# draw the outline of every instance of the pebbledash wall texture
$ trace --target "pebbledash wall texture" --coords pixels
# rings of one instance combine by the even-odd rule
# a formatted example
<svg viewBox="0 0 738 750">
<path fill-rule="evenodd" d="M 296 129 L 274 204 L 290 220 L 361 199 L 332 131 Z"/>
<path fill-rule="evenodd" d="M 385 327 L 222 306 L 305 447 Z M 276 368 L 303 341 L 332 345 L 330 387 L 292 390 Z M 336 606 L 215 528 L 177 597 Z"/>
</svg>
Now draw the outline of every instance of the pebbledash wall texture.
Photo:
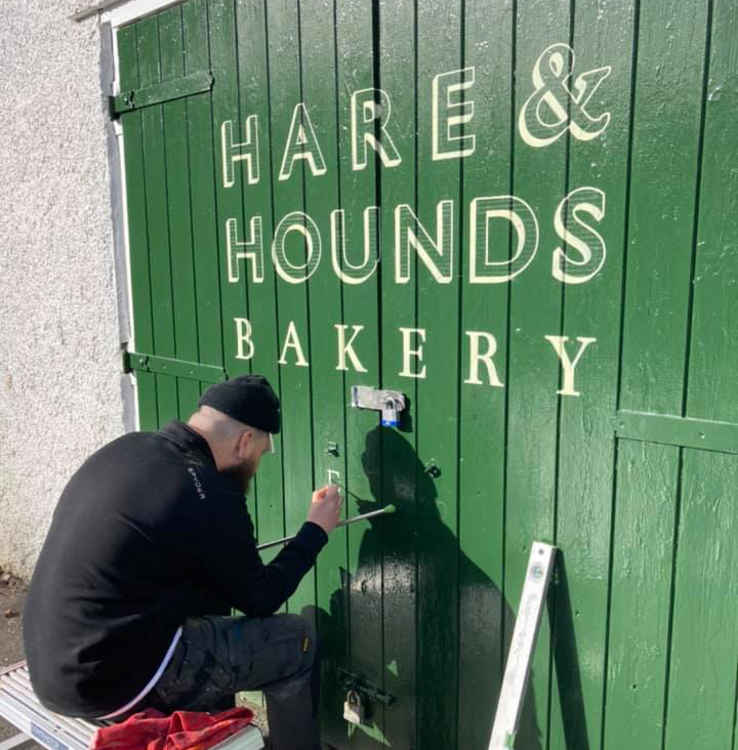
<svg viewBox="0 0 738 750">
<path fill-rule="evenodd" d="M 101 34 L 97 16 L 78 24 L 69 18 L 79 5 L 79 0 L 4 0 L 0 40 L 0 396 L 0 566 L 25 577 L 31 574 L 61 489 L 71 474 L 90 452 L 124 431 L 120 345 L 122 334 L 118 318 L 107 144 L 108 123 L 101 88 Z"/>
</svg>

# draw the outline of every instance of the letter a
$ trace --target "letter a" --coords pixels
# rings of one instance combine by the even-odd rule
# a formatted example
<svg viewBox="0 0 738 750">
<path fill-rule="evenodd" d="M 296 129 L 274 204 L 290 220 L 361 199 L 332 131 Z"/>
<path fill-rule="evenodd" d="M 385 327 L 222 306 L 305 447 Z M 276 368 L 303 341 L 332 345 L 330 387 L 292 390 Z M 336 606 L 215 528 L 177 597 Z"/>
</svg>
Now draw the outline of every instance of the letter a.
<svg viewBox="0 0 738 750">
<path fill-rule="evenodd" d="M 304 103 L 298 103 L 295 107 L 280 168 L 279 181 L 287 180 L 291 175 L 296 160 L 302 159 L 307 161 L 314 176 L 322 175 L 327 171 L 323 156 L 319 146 L 316 134 Z"/>
<path fill-rule="evenodd" d="M 281 365 L 287 365 L 286 355 L 288 349 L 293 349 L 296 357 L 295 366 L 308 367 L 308 362 L 305 357 L 303 352 L 294 321 L 290 321 L 288 327 L 282 352 L 278 363 Z"/>
</svg>

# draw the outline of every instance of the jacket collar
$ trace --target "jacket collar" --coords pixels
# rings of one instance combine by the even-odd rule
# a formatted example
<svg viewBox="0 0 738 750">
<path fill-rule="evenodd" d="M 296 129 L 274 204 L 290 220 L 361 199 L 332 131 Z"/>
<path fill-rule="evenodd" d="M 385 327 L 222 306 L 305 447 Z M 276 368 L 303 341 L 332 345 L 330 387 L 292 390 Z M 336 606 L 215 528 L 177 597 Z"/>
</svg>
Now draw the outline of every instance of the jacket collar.
<svg viewBox="0 0 738 750">
<path fill-rule="evenodd" d="M 199 463 L 204 463 L 209 464 L 216 468 L 214 457 L 207 441 L 197 432 L 184 423 L 176 420 L 168 423 L 160 430 L 160 434 L 165 438 L 171 441 L 190 457 L 194 459 Z"/>
</svg>

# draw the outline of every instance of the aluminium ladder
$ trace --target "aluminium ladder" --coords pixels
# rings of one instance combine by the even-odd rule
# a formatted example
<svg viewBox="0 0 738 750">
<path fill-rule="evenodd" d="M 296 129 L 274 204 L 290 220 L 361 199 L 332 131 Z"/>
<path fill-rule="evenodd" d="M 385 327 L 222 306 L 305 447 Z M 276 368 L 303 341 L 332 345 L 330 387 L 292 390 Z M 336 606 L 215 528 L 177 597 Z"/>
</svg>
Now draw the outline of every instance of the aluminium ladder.
<svg viewBox="0 0 738 750">
<path fill-rule="evenodd" d="M 42 705 L 33 691 L 25 662 L 19 662 L 0 671 L 0 715 L 20 730 L 20 734 L 0 742 L 0 750 L 11 750 L 32 739 L 49 750 L 88 750 L 91 744 L 98 726 L 82 719 L 66 717 L 51 712 Z M 262 736 L 257 727 L 250 725 L 215 746 L 210 750 L 261 750 L 264 746 Z"/>
</svg>

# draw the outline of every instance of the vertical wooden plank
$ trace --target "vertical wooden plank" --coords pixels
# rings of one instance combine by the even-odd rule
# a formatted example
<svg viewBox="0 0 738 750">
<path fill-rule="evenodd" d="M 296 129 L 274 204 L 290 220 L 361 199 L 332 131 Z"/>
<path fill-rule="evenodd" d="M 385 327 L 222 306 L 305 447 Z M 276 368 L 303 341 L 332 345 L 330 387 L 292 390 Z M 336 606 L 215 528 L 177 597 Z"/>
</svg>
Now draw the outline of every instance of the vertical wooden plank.
<svg viewBox="0 0 738 750">
<path fill-rule="evenodd" d="M 736 679 L 734 693 L 733 726 L 733 731 L 731 745 L 731 750 L 735 750 L 738 743 L 738 667 L 736 670 Z"/>
<path fill-rule="evenodd" d="M 151 301 L 151 285 L 149 267 L 149 245 L 146 215 L 146 189 L 143 158 L 143 129 L 141 112 L 125 113 L 121 118 L 124 136 L 124 150 L 128 215 L 128 225 L 134 342 L 139 351 L 153 352 L 153 335 Z M 137 52 L 137 29 L 132 25 L 120 29 L 117 33 L 118 50 L 120 62 L 120 84 L 122 89 L 134 89 L 140 87 L 140 79 Z M 157 424 L 156 378 L 154 374 L 139 372 L 135 377 L 138 403 L 139 425 L 142 430 L 154 430 Z"/>
<path fill-rule="evenodd" d="M 735 373 L 738 368 L 738 347 L 733 333 L 738 325 L 738 309 L 735 303 L 738 274 L 738 145 L 734 119 L 738 97 L 738 9 L 735 4 L 719 1 L 714 6 L 704 120 L 704 143 L 702 154 L 700 196 L 695 268 L 693 282 L 694 293 L 687 416 L 724 421 L 738 422 L 738 402 L 735 398 Z"/>
<path fill-rule="evenodd" d="M 620 441 L 618 446 L 617 487 L 613 536 L 610 631 L 606 695 L 606 712 L 602 747 L 607 750 L 629 747 L 658 750 L 662 747 L 662 738 L 670 603 L 671 599 L 675 512 L 678 483 L 679 448 L 672 446 L 663 446 L 631 441 Z"/>
<path fill-rule="evenodd" d="M 443 249 L 443 261 L 439 262 L 441 283 L 424 263 L 417 262 L 417 328 L 425 332 L 424 357 L 417 369 L 419 376 L 417 407 L 418 453 L 421 463 L 435 462 L 438 468 L 430 495 L 419 505 L 416 526 L 418 532 L 417 665 L 417 739 L 419 747 L 453 747 L 458 732 L 458 539 L 458 392 L 459 270 L 463 234 L 460 228 L 460 160 L 449 155 L 459 144 L 446 144 L 447 85 L 459 85 L 461 62 L 461 2 L 420 2 L 417 7 L 417 178 L 418 182 L 417 213 L 418 221 Z M 441 201 L 448 201 L 443 230 L 449 241 L 439 242 L 440 224 L 438 207 Z M 412 339 L 413 349 L 422 342 Z"/>
<path fill-rule="evenodd" d="M 253 353 L 249 364 L 253 372 L 263 374 L 278 392 L 279 386 L 276 297 L 274 268 L 269 259 L 269 243 L 273 233 L 272 184 L 270 169 L 270 138 L 265 8 L 261 0 L 245 0 L 237 2 L 236 9 L 240 102 L 240 120 L 233 120 L 233 133 L 235 142 L 245 142 L 247 134 L 246 122 L 251 118 L 251 138 L 259 144 L 254 168 L 245 161 L 238 162 L 233 177 L 244 198 L 243 210 L 239 217 L 242 241 L 253 219 L 258 218 L 261 222 L 263 242 L 263 281 L 255 282 L 249 265 L 243 260 L 239 261 L 238 272 L 240 278 L 245 278 L 248 286 L 249 309 L 247 317 L 245 310 L 239 315 L 249 321 L 252 331 Z M 275 439 L 276 456 L 265 456 L 255 481 L 255 518 L 260 541 L 282 536 L 284 526 L 281 436 Z M 227 320 L 224 336 L 235 337 L 237 333 L 234 320 Z M 278 549 L 266 553 L 266 559 L 277 554 Z M 216 139 L 222 138 L 222 130 L 217 130 Z"/>
<path fill-rule="evenodd" d="M 687 3 L 640 4 L 637 69 L 635 77 L 629 218 L 623 318 L 620 407 L 660 413 L 683 414 L 688 328 L 696 174 L 700 133 L 700 99 L 702 88 L 707 4 L 699 0 Z M 667 655 L 664 690 L 667 696 L 670 679 L 670 630 L 664 643 L 650 643 L 657 660 L 664 651 Z M 647 561 L 658 580 L 670 576 L 674 561 L 654 560 L 649 556 Z M 660 620 L 655 612 L 652 638 L 660 638 Z M 665 704 L 661 722 L 662 739 L 669 709 Z M 643 730 L 653 737 L 656 729 L 646 721 Z M 664 118 L 664 98 L 670 94 L 668 116 Z M 677 522 L 679 497 L 675 497 Z M 665 152 L 663 144 L 669 142 L 670 148 Z"/>
<path fill-rule="evenodd" d="M 215 175 L 210 95 L 199 95 L 189 99 L 186 104 L 188 136 L 189 181 L 195 290 L 199 361 L 205 364 L 223 365 L 219 273 L 219 232 L 216 223 L 215 188 Z M 191 0 L 183 5 L 184 65 L 185 75 L 210 68 L 206 9 L 204 0 Z"/>
<path fill-rule="evenodd" d="M 668 688 L 668 710 L 666 716 L 665 748 L 696 747 L 730 747 L 733 737 L 734 685 L 738 652 L 738 628 L 735 615 L 738 592 L 738 552 L 735 544 L 738 522 L 734 493 L 738 476 L 738 461 L 735 455 L 704 452 L 684 449 L 682 480 L 683 488 L 682 511 L 678 539 L 670 678 Z"/>
<path fill-rule="evenodd" d="M 270 295 L 264 286 L 267 276 L 274 278 L 267 267 L 272 213 L 252 213 L 245 195 L 248 182 L 246 162 L 231 159 L 240 150 L 232 145 L 243 141 L 246 103 L 241 101 L 241 41 L 246 44 L 246 52 L 259 43 L 260 31 L 244 18 L 244 29 L 237 28 L 237 10 L 235 0 L 219 0 L 206 5 L 211 70 L 215 80 L 211 100 L 213 158 L 215 166 L 216 215 L 220 261 L 221 331 L 224 367 L 230 377 L 252 371 L 252 357 L 258 357 L 259 365 L 265 365 L 263 358 L 274 351 L 274 343 L 269 338 L 275 327 L 269 324 L 268 311 L 274 309 L 273 291 Z M 276 440 L 278 461 L 266 456 L 253 489 L 254 499 L 251 506 L 258 536 L 263 540 L 284 535 L 284 498 L 281 479 L 283 471 L 281 440 Z M 263 332 L 254 327 L 250 295 L 256 293 L 263 305 Z M 266 166 L 259 174 L 258 188 L 262 191 L 262 206 L 270 206 L 270 182 Z M 264 371 L 277 393 L 281 396 L 274 357 Z M 225 123 L 230 124 L 233 144 L 223 140 Z M 255 70 L 265 66 L 263 46 L 262 53 L 255 58 Z M 279 552 L 276 548 L 265 555 L 267 560 Z M 247 85 L 244 90 L 253 97 L 253 85 Z M 268 122 L 261 121 L 262 129 L 268 130 Z M 264 349 L 260 349 L 260 333 L 263 337 Z M 268 97 L 265 88 L 261 96 Z"/>
<path fill-rule="evenodd" d="M 685 450 L 683 464 L 683 497 L 676 566 L 671 663 L 665 738 L 667 749 L 685 745 L 733 747 L 735 742 L 735 666 L 738 661 L 738 631 L 735 618 L 735 602 L 738 589 L 737 561 L 734 541 L 738 520 L 733 499 L 738 463 L 738 457 Z M 732 334 L 735 321 L 735 287 L 738 271 L 735 252 L 738 235 L 736 216 L 736 158 L 738 150 L 733 113 L 738 97 L 736 78 L 738 71 L 738 11 L 732 3 L 716 2 L 708 5 L 708 41 L 703 93 L 703 136 L 695 237 L 694 295 L 686 415 L 725 421 L 736 421 L 734 366 L 738 352 Z"/>
<path fill-rule="evenodd" d="M 538 225 L 538 250 L 528 266 L 509 282 L 510 308 L 509 318 L 508 413 L 505 580 L 505 593 L 513 612 L 517 611 L 519 596 L 532 540 L 556 541 L 556 485 L 558 390 L 560 386 L 560 362 L 544 336 L 560 334 L 562 290 L 551 276 L 550 260 L 546 252 L 558 244 L 552 221 L 557 206 L 566 191 L 567 140 L 563 135 L 545 147 L 525 142 L 517 126 L 514 144 L 512 193 L 528 204 Z M 570 38 L 570 3 L 522 2 L 517 5 L 515 44 L 515 116 L 534 93 L 533 70 L 548 46 Z M 541 622 L 529 689 L 536 719 L 531 738 L 536 747 L 547 747 L 547 729 L 549 708 L 550 622 L 547 613 Z M 535 236 L 534 220 L 522 205 L 516 204 L 529 236 Z M 508 639 L 515 621 L 505 619 L 505 635 Z M 569 60 L 563 59 L 561 76 L 569 75 Z M 513 231 L 512 247 L 518 240 Z"/>
<path fill-rule="evenodd" d="M 246 298 L 246 279 L 256 272 L 256 262 L 248 262 L 238 266 L 238 274 L 229 275 L 227 259 L 227 222 L 235 222 L 239 231 L 234 239 L 246 243 L 251 235 L 243 223 L 243 205 L 242 186 L 239 180 L 229 186 L 225 185 L 220 134 L 222 123 L 228 121 L 238 124 L 241 117 L 239 101 L 237 47 L 234 0 L 219 0 L 208 4 L 208 27 L 211 70 L 215 81 L 212 93 L 213 156 L 216 167 L 216 214 L 221 257 L 220 270 L 221 310 L 224 366 L 230 378 L 248 371 L 248 362 L 239 356 L 238 342 L 235 333 L 235 318 L 248 318 L 249 311 Z"/>
<path fill-rule="evenodd" d="M 316 485 L 321 486 L 330 481 L 344 484 L 346 479 L 345 400 L 345 378 L 354 372 L 338 370 L 336 326 L 342 324 L 342 285 L 334 271 L 332 261 L 331 213 L 339 206 L 337 136 L 339 125 L 335 84 L 336 70 L 334 7 L 332 0 L 304 0 L 300 2 L 303 100 L 309 104 L 310 115 L 315 126 L 327 172 L 324 177 L 314 178 L 308 173 L 305 184 L 305 210 L 321 230 L 323 241 L 323 256 L 319 266 L 309 281 L 309 303 L 313 412 L 313 469 Z M 346 570 L 347 530 L 335 530 L 316 563 L 317 623 L 321 639 L 324 680 L 321 685 L 322 715 L 322 740 L 339 743 L 346 738 L 346 724 L 341 713 L 345 694 L 338 679 L 337 668 L 347 668 L 347 599 L 343 590 L 342 571 Z M 353 348 L 360 361 L 366 358 L 364 340 L 359 336 Z M 347 217 L 349 223 L 358 221 L 355 214 Z"/>
<path fill-rule="evenodd" d="M 175 356 L 168 214 L 167 199 L 165 137 L 162 105 L 153 105 L 142 110 L 144 166 L 146 186 L 146 210 L 150 252 L 149 256 L 153 327 L 153 354 L 171 357 Z M 137 22 L 137 54 L 139 59 L 140 83 L 142 87 L 160 82 L 162 73 L 158 15 Z M 158 417 L 158 426 L 178 416 L 177 382 L 168 377 L 157 375 Z"/>
<path fill-rule="evenodd" d="M 348 261 L 358 265 L 364 254 L 364 211 L 377 204 L 376 185 L 376 161 L 370 149 L 364 168 L 354 169 L 350 125 L 352 93 L 374 87 L 374 64 L 372 4 L 363 0 L 335 3 L 336 23 L 336 83 L 338 115 L 343 121 L 337 142 L 339 161 L 339 206 L 344 211 L 346 252 Z M 382 639 L 383 587 L 381 551 L 381 535 L 371 528 L 354 526 L 348 529 L 348 557 L 345 583 L 348 587 L 350 652 L 349 668 L 376 685 L 384 685 L 384 665 Z M 346 414 L 347 514 L 354 515 L 381 501 L 381 454 L 377 447 L 379 413 L 350 408 Z M 349 338 L 354 326 L 363 326 L 355 346 L 365 372 L 354 371 L 353 366 L 345 375 L 345 402 L 349 403 L 351 385 L 378 386 L 381 381 L 379 342 L 378 278 L 376 273 L 361 284 L 343 284 L 343 320 Z M 350 744 L 358 748 L 376 748 L 376 741 L 385 742 L 384 714 L 378 703 L 374 708 L 374 716 L 366 725 L 349 731 L 353 736 Z M 347 273 L 347 264 L 341 261 L 340 268 Z"/>
<path fill-rule="evenodd" d="M 658 4 L 646 3 L 641 5 L 634 115 L 630 210 L 623 337 L 621 408 L 661 413 L 682 414 L 695 196 L 695 178 L 700 125 L 700 104 L 707 4 L 705 0 L 669 1 Z"/>
<path fill-rule="evenodd" d="M 547 246 L 564 292 L 563 336 L 571 359 L 585 345 L 577 365 L 570 395 L 560 395 L 557 537 L 566 570 L 557 604 L 554 643 L 555 708 L 552 719 L 550 747 L 597 746 L 601 737 L 606 656 L 608 583 L 615 446 L 611 419 L 616 410 L 624 236 L 627 212 L 628 159 L 634 14 L 632 1 L 604 7 L 578 2 L 573 21 L 574 79 L 588 71 L 602 70 L 586 83 L 590 88 L 600 83 L 593 96 L 587 99 L 586 114 L 593 118 L 610 118 L 599 136 L 587 141 L 569 133 L 568 204 L 560 205 L 561 224 L 577 238 L 584 237 L 592 255 L 586 266 L 570 241 L 556 235 L 556 244 Z M 571 123 L 583 124 L 584 114 L 575 103 L 569 101 Z M 601 241 L 588 230 L 583 236 L 580 221 L 598 233 Z M 557 254 L 559 247 L 572 262 L 562 261 Z"/>
<path fill-rule="evenodd" d="M 166 194 L 170 252 L 174 354 L 176 358 L 188 361 L 199 361 L 193 254 L 192 221 L 190 199 L 190 165 L 188 141 L 187 100 L 181 99 L 163 104 L 162 109 L 166 179 Z M 159 14 L 159 27 L 162 81 L 185 76 L 184 38 L 182 24 L 182 6 L 176 6 Z M 199 395 L 199 388 L 196 381 L 179 378 L 177 382 L 178 416 L 184 420 L 195 410 Z"/>
<path fill-rule="evenodd" d="M 411 0 L 382 0 L 377 4 L 379 45 L 375 50 L 379 75 L 374 85 L 385 93 L 391 106 L 390 117 L 380 138 L 387 157 L 373 157 L 379 175 L 380 231 L 382 260 L 379 267 L 381 290 L 381 386 L 405 393 L 410 400 L 401 430 L 381 428 L 378 439 L 382 471 L 380 493 L 376 500 L 394 504 L 398 510 L 396 516 L 385 520 L 374 534 L 380 536 L 384 583 L 383 590 L 384 687 L 397 701 L 385 712 L 384 733 L 392 747 L 418 747 L 416 699 L 418 691 L 416 650 L 417 642 L 417 537 L 415 524 L 420 505 L 432 501 L 433 483 L 423 471 L 417 453 L 417 380 L 402 377 L 403 345 L 399 327 L 416 328 L 416 274 L 404 285 L 396 284 L 394 272 L 394 208 L 408 202 L 417 212 L 416 195 L 416 30 L 415 3 Z"/>
<path fill-rule="evenodd" d="M 465 0 L 465 66 L 474 70 L 474 84 L 466 93 L 466 100 L 474 103 L 474 117 L 464 130 L 475 137 L 474 152 L 463 160 L 463 199 L 464 245 L 458 249 L 463 266 L 462 317 L 459 333 L 461 356 L 460 448 L 459 463 L 459 540 L 461 550 L 459 576 L 459 705 L 458 748 L 485 747 L 490 737 L 506 653 L 502 632 L 506 604 L 503 595 L 505 429 L 508 286 L 471 284 L 467 250 L 474 227 L 470 227 L 468 205 L 478 197 L 511 194 L 510 174 L 511 140 L 515 119 L 512 109 L 512 81 L 513 3 L 502 4 L 481 0 Z M 506 226 L 494 234 L 489 254 L 498 259 L 508 257 L 509 232 Z M 494 371 L 472 356 L 472 348 L 482 353 L 491 351 L 496 346 L 492 360 Z M 528 737 L 528 726 L 521 729 L 521 736 Z"/>
<path fill-rule="evenodd" d="M 218 235 L 215 200 L 215 172 L 213 160 L 213 136 L 211 116 L 211 95 L 192 96 L 186 103 L 187 143 L 189 166 L 188 182 L 191 217 L 193 280 L 196 300 L 197 342 L 198 362 L 223 366 L 222 329 L 220 297 Z M 204 0 L 191 0 L 182 6 L 183 46 L 184 68 L 185 74 L 210 69 L 206 8 Z M 198 383 L 194 396 L 198 401 L 208 384 Z"/>
<path fill-rule="evenodd" d="M 308 169 L 303 177 L 305 159 L 296 158 L 291 170 L 282 171 L 282 163 L 294 113 L 302 100 L 301 84 L 299 11 L 295 0 L 278 0 L 266 6 L 267 17 L 272 157 L 271 165 L 275 235 L 272 246 L 274 258 L 279 237 L 280 222 L 285 221 L 282 227 L 301 226 L 283 234 L 284 259 L 281 266 L 285 276 L 278 276 L 276 286 L 278 310 L 278 338 L 280 353 L 280 370 L 283 428 L 280 440 L 283 461 L 286 528 L 291 531 L 298 528 L 304 522 L 312 490 L 312 462 L 311 345 L 308 321 L 308 297 L 306 283 L 298 280 L 302 273 L 288 266 L 306 266 L 310 263 L 308 241 L 301 231 L 309 229 L 304 220 L 286 218 L 290 213 L 304 211 L 304 180 L 322 179 L 311 176 Z M 303 579 L 289 604 L 290 610 L 299 612 L 302 608 L 314 602 L 314 570 Z M 301 122 L 299 109 L 292 142 L 298 155 L 304 153 L 301 134 L 308 124 Z M 321 250 L 313 237 L 312 262 Z"/>
</svg>

